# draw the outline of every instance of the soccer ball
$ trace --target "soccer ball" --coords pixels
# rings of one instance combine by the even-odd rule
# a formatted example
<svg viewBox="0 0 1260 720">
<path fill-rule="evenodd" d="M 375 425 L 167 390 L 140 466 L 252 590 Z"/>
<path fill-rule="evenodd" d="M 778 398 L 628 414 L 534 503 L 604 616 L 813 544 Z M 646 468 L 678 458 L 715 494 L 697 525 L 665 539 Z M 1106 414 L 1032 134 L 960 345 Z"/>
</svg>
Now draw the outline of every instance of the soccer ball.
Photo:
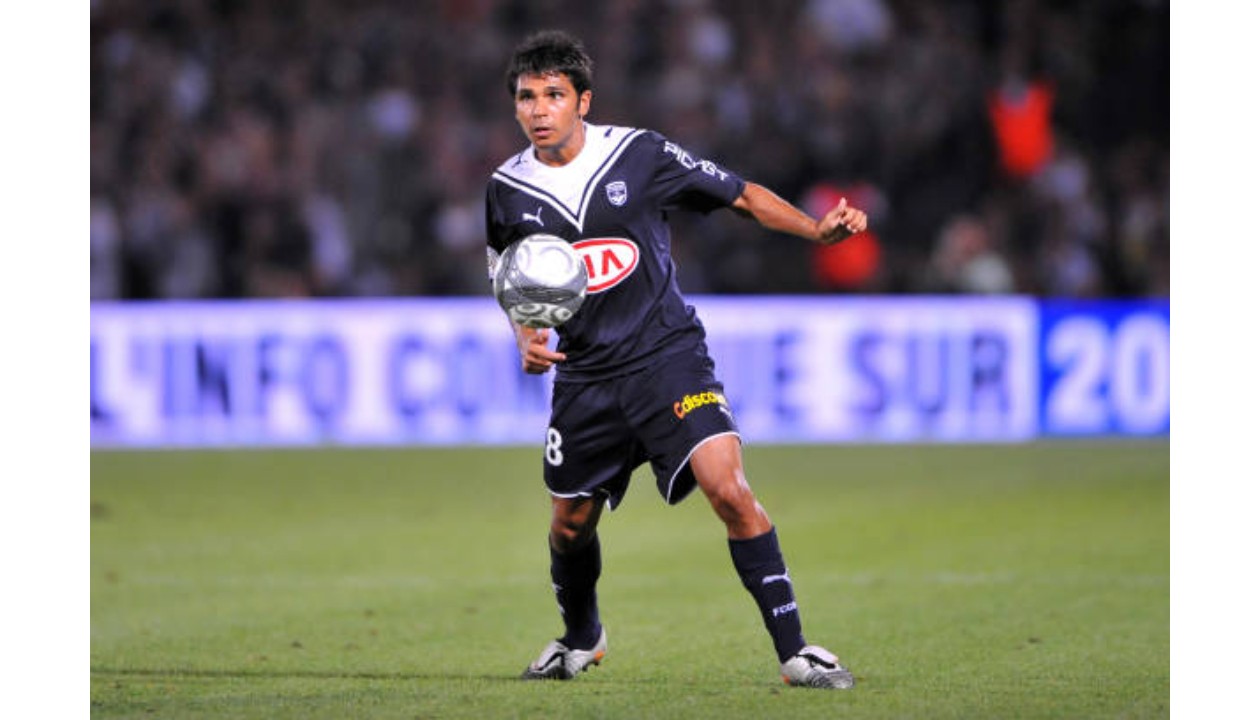
<svg viewBox="0 0 1260 720">
<path fill-rule="evenodd" d="M 587 294 L 588 276 L 585 262 L 569 242 L 555 235 L 540 233 L 525 237 L 508 246 L 499 258 L 494 269 L 493 290 L 496 300 L 514 323 L 534 328 L 552 328 L 567 322 L 582 305 Z"/>
</svg>

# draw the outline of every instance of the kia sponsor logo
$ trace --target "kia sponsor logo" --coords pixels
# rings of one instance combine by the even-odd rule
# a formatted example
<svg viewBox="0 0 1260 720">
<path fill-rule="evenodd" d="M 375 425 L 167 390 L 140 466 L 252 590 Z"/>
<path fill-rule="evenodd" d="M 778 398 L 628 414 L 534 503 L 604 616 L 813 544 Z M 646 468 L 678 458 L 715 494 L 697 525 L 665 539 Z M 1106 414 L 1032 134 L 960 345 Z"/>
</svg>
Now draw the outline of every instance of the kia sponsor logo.
<svg viewBox="0 0 1260 720">
<path fill-rule="evenodd" d="M 588 294 L 601 292 L 615 286 L 630 276 L 639 263 L 640 255 L 638 246 L 629 240 L 620 238 L 593 238 L 579 241 L 573 245 L 586 264 L 588 276 Z"/>
</svg>

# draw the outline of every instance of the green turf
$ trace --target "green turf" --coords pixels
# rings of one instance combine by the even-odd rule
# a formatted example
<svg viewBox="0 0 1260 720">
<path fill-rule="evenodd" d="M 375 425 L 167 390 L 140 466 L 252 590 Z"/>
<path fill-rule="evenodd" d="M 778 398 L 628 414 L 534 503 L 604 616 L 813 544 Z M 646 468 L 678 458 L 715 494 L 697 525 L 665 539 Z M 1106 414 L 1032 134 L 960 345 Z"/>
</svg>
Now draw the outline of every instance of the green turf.
<svg viewBox="0 0 1260 720">
<path fill-rule="evenodd" d="M 1138 718 L 1169 717 L 1169 444 L 1163 441 L 1015 446 L 749 447 L 747 476 L 777 525 L 801 606 L 807 637 L 841 654 L 860 682 L 848 693 L 784 688 L 760 618 L 729 563 L 723 529 L 699 494 L 672 508 L 661 503 L 647 474 L 639 473 L 623 506 L 604 518 L 601 605 L 611 644 L 607 661 L 572 683 L 526 683 L 515 678 L 560 626 L 550 589 L 545 537 L 549 508 L 536 449 L 351 450 L 166 453 L 93 452 L 91 459 L 91 716 L 102 718 L 725 718 Z"/>
</svg>

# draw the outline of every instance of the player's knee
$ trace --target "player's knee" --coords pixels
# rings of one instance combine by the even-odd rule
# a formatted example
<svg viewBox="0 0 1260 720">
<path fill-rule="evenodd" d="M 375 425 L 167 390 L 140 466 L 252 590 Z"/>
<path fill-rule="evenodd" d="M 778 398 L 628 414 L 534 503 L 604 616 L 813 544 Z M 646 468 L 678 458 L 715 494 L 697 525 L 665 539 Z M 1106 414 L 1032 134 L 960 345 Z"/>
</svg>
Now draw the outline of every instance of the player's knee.
<svg viewBox="0 0 1260 720">
<path fill-rule="evenodd" d="M 757 502 L 751 490 L 743 483 L 736 483 L 732 482 L 722 484 L 708 493 L 708 498 L 714 510 L 721 519 L 729 525 L 733 523 L 745 523 L 757 515 Z"/>
<path fill-rule="evenodd" d="M 550 537 L 551 546 L 559 553 L 564 554 L 578 550 L 588 544 L 593 536 L 593 529 L 584 524 L 557 519 L 552 522 Z"/>
</svg>

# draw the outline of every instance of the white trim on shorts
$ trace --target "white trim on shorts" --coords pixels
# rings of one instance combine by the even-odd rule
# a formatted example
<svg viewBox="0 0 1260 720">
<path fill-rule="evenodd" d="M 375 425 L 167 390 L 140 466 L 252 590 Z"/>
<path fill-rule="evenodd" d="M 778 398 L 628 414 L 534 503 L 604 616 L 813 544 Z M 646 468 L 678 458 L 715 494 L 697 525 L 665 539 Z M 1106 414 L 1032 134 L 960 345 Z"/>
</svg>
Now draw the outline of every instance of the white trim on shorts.
<svg viewBox="0 0 1260 720">
<path fill-rule="evenodd" d="M 554 498 L 568 499 L 579 498 L 592 498 L 598 495 L 604 495 L 607 500 L 611 501 L 611 496 L 605 491 L 602 488 L 594 492 L 560 493 L 552 491 L 549 487 L 547 489 L 550 495 Z"/>
<path fill-rule="evenodd" d="M 549 494 L 556 498 L 570 499 L 580 497 L 592 497 L 596 494 L 592 492 L 564 493 L 559 493 L 548 489 Z"/>
</svg>

